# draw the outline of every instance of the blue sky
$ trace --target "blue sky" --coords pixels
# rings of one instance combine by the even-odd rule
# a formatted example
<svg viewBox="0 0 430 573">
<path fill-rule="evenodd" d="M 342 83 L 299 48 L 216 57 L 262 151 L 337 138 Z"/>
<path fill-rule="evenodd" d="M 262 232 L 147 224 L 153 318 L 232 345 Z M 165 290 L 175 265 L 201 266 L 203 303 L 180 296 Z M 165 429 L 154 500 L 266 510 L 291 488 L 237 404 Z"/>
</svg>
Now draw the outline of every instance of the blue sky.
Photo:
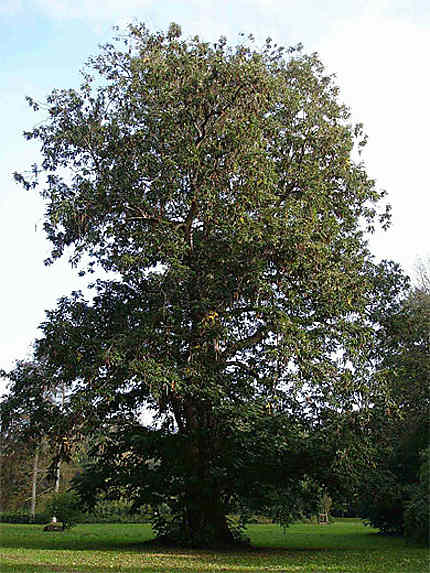
<svg viewBox="0 0 430 573">
<path fill-rule="evenodd" d="M 38 147 L 23 140 L 22 131 L 30 128 L 43 118 L 30 111 L 24 100 L 26 94 L 42 100 L 54 87 L 75 87 L 79 81 L 79 72 L 88 56 L 96 54 L 98 45 L 111 39 L 113 25 L 123 25 L 133 19 L 145 22 L 152 30 L 165 29 L 171 21 L 179 22 L 186 36 L 197 34 L 207 40 L 214 40 L 222 34 L 234 41 L 240 32 L 253 33 L 259 43 L 269 36 L 286 47 L 302 41 L 307 52 L 318 51 L 329 71 L 337 74 L 343 100 L 351 107 L 354 119 L 363 122 L 369 137 L 369 144 L 364 156 L 370 175 L 376 179 L 378 186 L 387 189 L 393 209 L 393 225 L 387 233 L 377 232 L 370 244 L 376 257 L 397 260 L 410 274 L 418 257 L 427 257 L 430 252 L 429 232 L 430 196 L 428 166 L 430 119 L 428 104 L 430 97 L 429 58 L 430 50 L 430 2 L 426 0 L 217 0 L 0 0 L 0 106 L 1 111 L 0 152 L 0 252 L 3 278 L 0 284 L 0 368 L 9 368 L 15 358 L 25 358 L 46 309 L 54 306 L 58 297 L 84 285 L 63 260 L 48 268 L 42 264 L 50 249 L 42 233 L 43 206 L 37 195 L 22 190 L 12 180 L 13 170 L 21 171 L 38 159 Z"/>
</svg>

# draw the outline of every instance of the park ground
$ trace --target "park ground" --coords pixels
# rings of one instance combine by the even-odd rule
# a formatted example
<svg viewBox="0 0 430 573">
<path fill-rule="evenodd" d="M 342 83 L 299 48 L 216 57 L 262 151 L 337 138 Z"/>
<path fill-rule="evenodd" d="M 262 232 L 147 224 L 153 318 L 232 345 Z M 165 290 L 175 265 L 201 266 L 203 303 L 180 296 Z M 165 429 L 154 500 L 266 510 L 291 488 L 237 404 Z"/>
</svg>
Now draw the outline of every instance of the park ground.
<svg viewBox="0 0 430 573">
<path fill-rule="evenodd" d="M 425 547 L 408 543 L 402 538 L 381 536 L 373 529 L 366 527 L 358 520 L 348 520 L 322 526 L 303 524 L 291 525 L 285 532 L 277 525 L 250 525 L 247 531 L 252 543 L 252 549 L 219 552 L 209 551 L 159 548 L 144 543 L 152 538 L 151 526 L 143 524 L 83 524 L 64 532 L 43 532 L 41 525 L 1 524 L 1 573 L 102 573 L 109 572 L 142 573 L 180 572 L 195 573 L 218 572 L 257 573 L 261 572 L 306 573 L 427 573 L 429 569 L 429 553 Z"/>
</svg>

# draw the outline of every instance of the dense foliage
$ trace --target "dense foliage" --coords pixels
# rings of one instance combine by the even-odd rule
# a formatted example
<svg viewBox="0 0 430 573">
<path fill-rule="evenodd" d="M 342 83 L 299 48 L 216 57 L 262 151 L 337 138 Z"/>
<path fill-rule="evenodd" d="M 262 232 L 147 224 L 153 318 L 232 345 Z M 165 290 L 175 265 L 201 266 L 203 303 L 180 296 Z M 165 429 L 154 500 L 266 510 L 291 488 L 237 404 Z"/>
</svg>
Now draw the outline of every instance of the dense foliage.
<svg viewBox="0 0 430 573">
<path fill-rule="evenodd" d="M 375 204 L 382 196 L 353 155 L 366 142 L 360 126 L 350 125 L 349 110 L 338 101 L 338 90 L 316 56 L 279 48 L 269 41 L 259 50 L 247 38 L 233 49 L 223 37 L 213 45 L 194 38 L 184 41 L 176 24 L 165 33 L 152 34 L 141 24 L 89 60 L 80 89 L 54 90 L 47 99 L 48 118 L 25 135 L 41 143 L 43 162 L 33 168 L 34 180 L 15 174 L 26 188 L 39 187 L 46 202 L 45 230 L 54 248 L 49 263 L 69 251 L 71 262 L 90 274 L 98 268 L 115 273 L 113 278 L 95 281 L 91 300 L 76 292 L 48 313 L 35 354 L 65 386 L 67 398 L 62 417 L 77 429 L 99 435 L 92 464 L 80 479 L 80 490 L 95 499 L 99 490 L 154 506 L 158 529 L 166 539 L 197 545 L 234 541 L 225 515 L 234 509 L 281 505 L 283 522 L 293 516 L 306 474 L 314 474 L 332 484 L 336 475 L 352 476 L 360 448 L 356 436 L 376 387 L 353 373 L 367 368 L 367 352 L 373 333 L 368 314 L 376 280 L 364 234 L 378 222 Z M 155 424 L 145 423 L 144 411 L 152 411 Z M 40 104 L 28 99 L 37 111 Z"/>
<path fill-rule="evenodd" d="M 404 512 L 404 522 L 405 534 L 410 538 L 430 544 L 430 514 L 429 510 L 430 506 L 430 446 L 426 449 L 421 452 L 421 464 L 419 472 L 419 482 L 411 487 L 410 496 Z"/>
<path fill-rule="evenodd" d="M 424 476 L 428 473 L 428 462 L 425 452 L 429 445 L 430 423 L 430 289 L 424 285 L 414 289 L 388 313 L 385 308 L 379 319 L 380 329 L 378 333 L 379 344 L 375 352 L 379 369 L 389 383 L 388 395 L 390 401 L 384 406 L 375 405 L 370 423 L 375 452 L 373 469 L 369 471 L 361 489 L 362 512 L 372 525 L 387 533 L 401 533 L 405 531 L 414 537 L 428 539 L 429 505 L 429 483 Z"/>
</svg>

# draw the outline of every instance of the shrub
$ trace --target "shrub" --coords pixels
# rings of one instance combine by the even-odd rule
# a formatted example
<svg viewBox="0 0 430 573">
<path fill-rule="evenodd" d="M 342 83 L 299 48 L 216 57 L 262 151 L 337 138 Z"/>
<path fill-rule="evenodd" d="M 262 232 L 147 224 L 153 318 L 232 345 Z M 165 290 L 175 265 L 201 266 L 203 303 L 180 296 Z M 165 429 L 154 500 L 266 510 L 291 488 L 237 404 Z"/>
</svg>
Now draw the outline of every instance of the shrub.
<svg viewBox="0 0 430 573">
<path fill-rule="evenodd" d="M 265 525 L 273 523 L 273 519 L 271 517 L 264 514 L 253 514 L 248 518 L 247 523 L 250 524 L 265 524 Z"/>
<path fill-rule="evenodd" d="M 80 522 L 87 523 L 149 523 L 152 518 L 152 511 L 150 507 L 146 505 L 136 509 L 130 503 L 123 500 L 114 500 L 102 499 L 96 503 L 92 510 L 84 514 L 80 518 Z"/>
<path fill-rule="evenodd" d="M 28 524 L 32 523 L 37 524 L 42 524 L 46 523 L 50 516 L 46 513 L 39 513 L 34 516 L 34 520 L 28 513 L 8 513 L 4 512 L 0 514 L 0 523 L 23 524 Z"/>
<path fill-rule="evenodd" d="M 405 488 L 391 472 L 375 472 L 369 476 L 363 487 L 361 494 L 360 514 L 364 519 L 364 523 L 378 529 L 383 533 L 389 535 L 399 535 L 403 534 L 403 517 L 405 493 Z"/>
</svg>

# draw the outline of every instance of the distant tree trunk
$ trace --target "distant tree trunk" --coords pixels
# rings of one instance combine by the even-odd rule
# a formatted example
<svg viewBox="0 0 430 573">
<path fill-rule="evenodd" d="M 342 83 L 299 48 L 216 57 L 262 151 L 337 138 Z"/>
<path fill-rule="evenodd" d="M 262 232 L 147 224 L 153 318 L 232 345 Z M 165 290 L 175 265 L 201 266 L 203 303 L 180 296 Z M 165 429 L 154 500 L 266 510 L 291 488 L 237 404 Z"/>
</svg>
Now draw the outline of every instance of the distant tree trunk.
<svg viewBox="0 0 430 573">
<path fill-rule="evenodd" d="M 54 492 L 56 496 L 59 492 L 60 484 L 60 471 L 61 459 L 60 457 L 61 449 L 60 449 L 55 471 L 55 481 Z M 65 410 L 64 409 L 65 393 L 65 389 L 64 382 L 61 386 L 61 411 Z M 52 516 L 52 523 L 57 523 L 57 518 L 54 514 L 54 516 Z"/>
<path fill-rule="evenodd" d="M 55 471 L 55 480 L 54 493 L 57 494 L 59 493 L 60 479 L 60 460 L 58 460 L 57 463 Z M 52 523 L 57 523 L 57 517 L 54 515 L 51 520 Z"/>
<path fill-rule="evenodd" d="M 32 488 L 31 505 L 31 509 L 30 513 L 31 515 L 31 521 L 34 522 L 35 520 L 36 509 L 37 491 L 37 483 L 39 468 L 39 450 L 40 448 L 38 444 L 35 451 L 33 463 L 32 480 Z"/>
<path fill-rule="evenodd" d="M 55 486 L 54 490 L 57 495 L 59 493 L 60 477 L 60 461 L 58 461 L 56 469 L 56 475 Z"/>
</svg>

